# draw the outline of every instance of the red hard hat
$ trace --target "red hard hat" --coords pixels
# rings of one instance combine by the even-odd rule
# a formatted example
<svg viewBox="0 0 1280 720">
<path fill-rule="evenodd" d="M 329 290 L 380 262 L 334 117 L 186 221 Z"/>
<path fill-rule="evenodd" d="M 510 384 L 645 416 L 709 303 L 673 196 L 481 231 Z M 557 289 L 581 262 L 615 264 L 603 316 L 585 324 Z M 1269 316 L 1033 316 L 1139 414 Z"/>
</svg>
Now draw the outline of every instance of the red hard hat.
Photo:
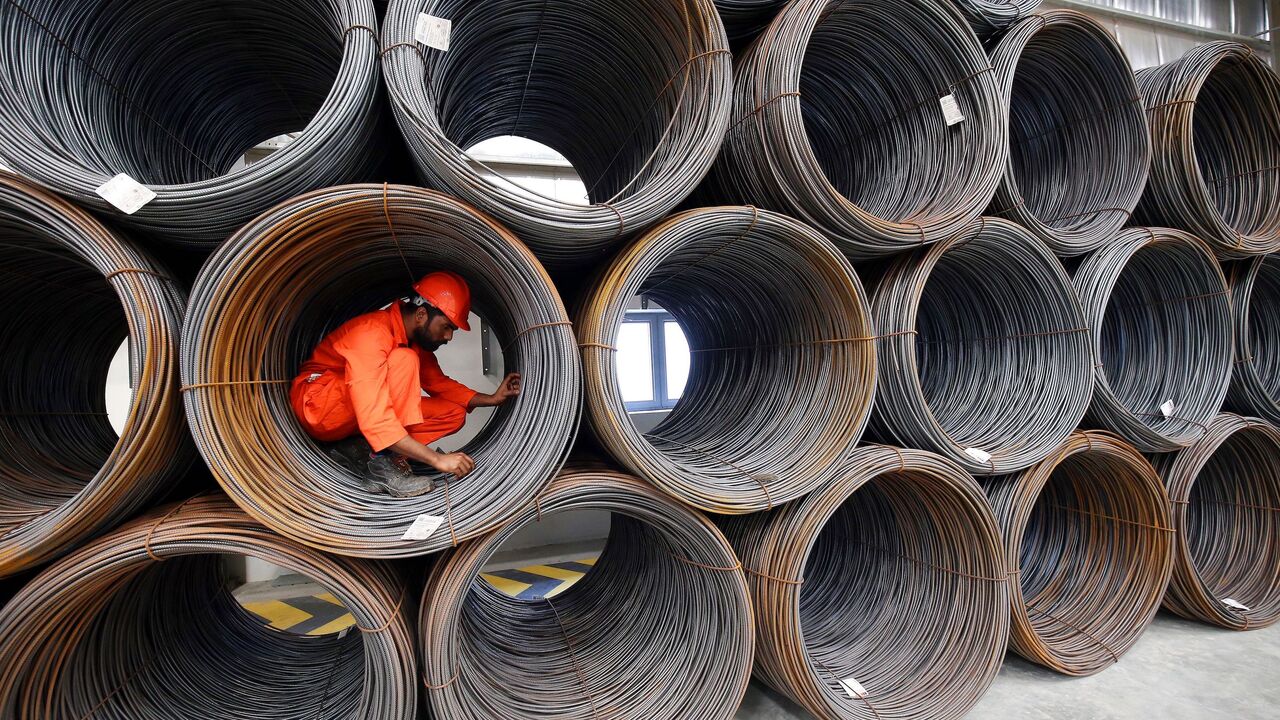
<svg viewBox="0 0 1280 720">
<path fill-rule="evenodd" d="M 449 271 L 436 271 L 426 275 L 413 287 L 419 296 L 438 309 L 458 328 L 464 331 L 470 331 L 468 320 L 471 304 L 471 296 L 468 284 L 459 274 Z"/>
</svg>

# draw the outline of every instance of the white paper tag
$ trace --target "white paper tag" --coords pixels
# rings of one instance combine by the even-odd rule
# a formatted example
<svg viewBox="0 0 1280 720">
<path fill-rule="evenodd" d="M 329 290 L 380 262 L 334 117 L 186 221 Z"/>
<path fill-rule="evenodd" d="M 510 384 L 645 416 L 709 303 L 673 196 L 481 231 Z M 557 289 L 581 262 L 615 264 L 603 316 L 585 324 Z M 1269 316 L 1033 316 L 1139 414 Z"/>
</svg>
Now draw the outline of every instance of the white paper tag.
<svg viewBox="0 0 1280 720">
<path fill-rule="evenodd" d="M 429 47 L 448 52 L 450 46 L 451 20 L 430 15 L 426 13 L 420 13 L 415 24 L 414 36 L 417 41 Z"/>
<path fill-rule="evenodd" d="M 971 448 L 973 447 L 964 449 L 964 453 L 979 463 L 986 463 L 990 461 L 991 457 L 990 453 L 978 448 Z"/>
<path fill-rule="evenodd" d="M 1223 604 L 1234 609 L 1244 611 L 1249 611 L 1250 608 L 1231 598 L 1225 598 L 1221 600 Z"/>
<path fill-rule="evenodd" d="M 1172 400 L 1168 400 L 1161 404 L 1159 409 L 1164 417 L 1171 417 L 1177 409 L 1177 407 Z"/>
<path fill-rule="evenodd" d="M 131 215 L 151 201 L 156 197 L 156 193 L 136 181 L 128 175 L 123 173 L 117 175 L 101 186 L 96 189 L 96 193 L 125 214 Z"/>
<path fill-rule="evenodd" d="M 864 698 L 867 696 L 867 692 L 856 679 L 851 677 L 842 679 L 840 682 L 845 691 L 851 699 Z"/>
<path fill-rule="evenodd" d="M 437 516 L 420 514 L 402 536 L 402 540 L 426 540 L 438 529 L 445 519 L 443 516 Z"/>
<path fill-rule="evenodd" d="M 952 93 L 941 97 L 940 102 L 944 117 L 947 126 L 951 126 L 963 122 L 965 118 L 959 107 L 956 99 Z"/>
</svg>

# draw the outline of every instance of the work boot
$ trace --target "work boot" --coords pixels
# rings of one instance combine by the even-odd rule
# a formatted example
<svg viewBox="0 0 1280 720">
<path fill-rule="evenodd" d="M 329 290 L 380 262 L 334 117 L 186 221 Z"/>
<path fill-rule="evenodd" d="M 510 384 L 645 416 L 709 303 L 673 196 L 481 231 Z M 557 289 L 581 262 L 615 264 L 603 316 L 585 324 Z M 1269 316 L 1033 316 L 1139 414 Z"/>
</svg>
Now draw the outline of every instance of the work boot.
<svg viewBox="0 0 1280 720">
<path fill-rule="evenodd" d="M 372 452 L 371 446 L 362 435 L 358 434 L 333 444 L 329 449 L 327 454 L 335 463 L 357 476 L 365 476 L 367 462 Z"/>
<path fill-rule="evenodd" d="M 433 481 L 428 477 L 414 475 L 409 466 L 407 459 L 402 455 L 391 453 L 385 453 L 369 457 L 365 474 L 365 488 L 372 492 L 382 492 L 397 498 L 413 497 L 430 492 L 433 488 Z"/>
</svg>

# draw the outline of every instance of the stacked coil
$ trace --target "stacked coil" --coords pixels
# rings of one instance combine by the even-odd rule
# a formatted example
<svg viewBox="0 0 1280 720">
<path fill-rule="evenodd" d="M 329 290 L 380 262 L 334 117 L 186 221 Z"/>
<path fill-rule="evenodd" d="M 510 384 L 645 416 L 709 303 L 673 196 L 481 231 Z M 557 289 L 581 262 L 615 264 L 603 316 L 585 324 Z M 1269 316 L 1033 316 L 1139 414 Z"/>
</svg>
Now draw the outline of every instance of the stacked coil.
<svg viewBox="0 0 1280 720">
<path fill-rule="evenodd" d="M 841 465 L 836 479 L 818 491 L 772 512 L 725 520 L 725 529 L 745 568 L 754 604 L 757 637 L 756 676 L 822 719 L 959 718 L 979 699 L 999 669 L 1008 638 L 1009 606 L 1006 571 L 999 531 L 980 487 L 960 467 L 928 452 L 880 446 L 858 448 Z"/>
<path fill-rule="evenodd" d="M 1134 447 L 1104 432 L 1075 433 L 1045 460 L 1019 474 L 991 478 L 984 484 L 1002 534 L 1011 575 L 1012 631 L 1009 645 L 1023 657 L 1065 674 L 1081 676 L 1097 673 L 1113 664 L 1138 640 L 1159 609 L 1172 569 L 1174 539 L 1167 492 L 1153 467 Z"/>
<path fill-rule="evenodd" d="M 725 32 L 711 0 L 653 0 L 568 2 L 564 0 L 392 0 L 383 32 L 385 74 L 397 119 L 422 176 L 429 185 L 459 197 L 509 225 L 548 265 L 561 266 L 599 260 L 624 236 L 657 223 L 698 185 L 717 155 L 728 120 L 732 73 Z M 553 148 L 569 161 L 585 185 L 587 198 L 560 199 L 520 187 L 469 154 L 468 149 L 486 139 L 511 135 L 527 138 Z M 416 42 L 415 29 L 422 14 L 451 21 L 446 50 Z"/>
<path fill-rule="evenodd" d="M 371 0 L 335 0 L 328 2 L 237 0 L 192 0 L 176 14 L 171 3 L 148 0 L 11 0 L 0 7 L 0 155 L 12 168 L 86 207 L 145 231 L 158 240 L 211 248 L 269 206 L 307 190 L 367 176 L 380 159 L 373 150 L 380 112 L 377 25 Z M 153 190 L 155 199 L 128 216 L 95 191 L 120 172 Z M 237 162 L 255 145 L 285 133 L 299 133 L 288 146 L 250 167 Z"/>
<path fill-rule="evenodd" d="M 1245 44 L 1219 41 L 1202 44 L 1171 63 L 1138 71 L 1137 80 L 1146 103 L 1155 152 L 1150 178 L 1136 217 L 1141 224 L 1169 226 L 1187 230 L 1209 242 L 1221 258 L 1238 258 L 1280 251 L 1280 77 Z"/>
<path fill-rule="evenodd" d="M 1005 32 L 1011 32 L 1011 26 L 1033 13 L 1042 0 L 950 0 L 959 8 L 975 32 L 982 38 L 990 38 Z"/>
<path fill-rule="evenodd" d="M 412 610 L 403 584 L 388 566 L 321 554 L 270 533 L 223 498 L 204 497 L 154 511 L 60 560 L 32 580 L 0 612 L 0 715 L 17 720 L 94 717 L 106 720 L 172 720 L 176 718 L 250 717 L 409 720 L 417 717 L 417 670 L 409 620 Z M 231 553 L 255 557 L 310 577 L 335 596 L 352 615 L 360 632 L 317 636 L 297 635 L 275 630 L 247 612 L 223 584 L 217 556 Z"/>
<path fill-rule="evenodd" d="M 729 40 L 748 40 L 768 24 L 781 7 L 786 4 L 786 0 L 715 0 L 715 5 L 724 24 Z"/>
<path fill-rule="evenodd" d="M 1227 403 L 1235 410 L 1264 418 L 1275 424 L 1280 423 L 1280 351 L 1280 279 L 1280 260 L 1272 256 L 1261 256 L 1234 264 L 1227 278 L 1230 286 L 1235 346 L 1235 365 Z"/>
<path fill-rule="evenodd" d="M 1182 451 L 1155 457 L 1154 464 L 1164 479 L 1173 507 L 1173 526 L 1178 531 L 1173 572 L 1164 607 L 1184 617 L 1236 630 L 1249 630 L 1268 626 L 1280 619 L 1280 544 L 1275 541 L 1280 532 L 1280 430 L 1262 420 L 1223 413 L 1209 423 L 1205 437 Z"/>
<path fill-rule="evenodd" d="M 617 720 L 730 720 L 748 687 L 753 651 L 751 604 L 743 574 L 732 548 L 713 524 L 637 479 L 601 467 L 568 468 L 531 504 L 500 528 L 440 556 L 420 603 L 419 636 L 433 717 L 448 720 L 612 717 Z M 584 509 L 612 512 L 610 538 L 591 572 L 563 593 L 538 600 L 518 600 L 504 595 L 478 576 L 487 562 L 517 531 L 553 514 Z"/>
<path fill-rule="evenodd" d="M 900 257 L 888 268 L 873 294 L 872 307 L 878 333 L 878 393 L 872 426 L 875 433 L 905 446 L 926 448 L 960 464 L 971 473 L 984 475 L 1012 473 L 1041 461 L 1070 435 L 1085 414 L 1093 388 L 1089 333 L 1080 302 L 1063 267 L 1051 251 L 1025 229 L 1002 219 L 982 218 L 945 241 Z"/>
<path fill-rule="evenodd" d="M 1003 98 L 982 47 L 954 6 L 932 0 L 878 1 L 801 0 L 788 4 L 736 62 L 733 119 L 706 193 L 720 200 L 755 203 L 785 213 L 815 227 L 855 260 L 890 254 L 944 238 L 979 216 L 992 200 L 1008 152 L 1008 128 Z M 947 112 L 952 102 L 963 119 L 949 125 Z"/>
<path fill-rule="evenodd" d="M 1151 145 L 1145 115 L 1132 70 L 1122 48 L 1108 30 L 1084 13 L 1063 10 L 1042 12 L 1023 19 L 1004 33 L 990 58 L 1007 103 L 1010 153 L 989 214 L 1010 218 L 1032 232 L 1059 255 L 1078 255 L 1102 247 L 1125 225 L 1142 195 L 1150 167 Z"/>
<path fill-rule="evenodd" d="M 185 292 L 159 266 L 80 209 L 16 176 L 0 172 L 0 307 L 0 350 L 6 359 L 4 378 L 0 385 L 0 578 L 48 561 L 133 514 L 148 503 L 195 459 L 190 438 L 184 427 L 178 390 L 178 338 Z M 127 339 L 132 400 L 119 435 L 112 427 L 103 394 L 110 362 Z"/>
<path fill-rule="evenodd" d="M 286 536 L 333 552 L 370 557 L 404 557 L 434 552 L 489 530 L 526 504 L 562 464 L 576 434 L 581 402 L 581 375 L 577 348 L 564 307 L 542 266 L 509 231 L 460 202 L 432 191 L 404 186 L 355 185 L 315 191 L 280 206 L 246 226 L 210 257 L 195 285 L 184 326 L 182 367 L 187 415 L 199 449 L 223 488 L 251 515 Z M 476 462 L 476 469 L 462 481 L 449 482 L 437 472 L 434 491 L 409 500 L 374 494 L 320 451 L 295 420 L 287 387 L 310 352 L 328 331 L 349 318 L 412 294 L 412 284 L 429 270 L 453 269 L 469 281 L 476 307 L 502 346 L 506 369 L 523 373 L 522 394 L 502 407 L 465 450 Z M 441 529 L 426 540 L 404 540 L 401 535 L 423 514 L 443 518 Z"/>
<path fill-rule="evenodd" d="M 1112 430 L 1144 452 L 1173 452 L 1202 437 L 1206 426 L 1220 411 L 1231 378 L 1233 361 L 1231 310 L 1225 278 L 1209 246 L 1188 233 L 1164 228 L 1127 228 L 1112 242 L 1085 259 L 1073 277 L 1092 333 L 1095 360 L 1093 400 L 1085 423 Z"/>
<path fill-rule="evenodd" d="M 863 287 L 846 258 L 816 231 L 783 215 L 746 207 L 719 207 L 679 213 L 635 241 L 603 271 L 577 313 L 589 419 L 598 441 L 626 468 L 695 507 L 711 512 L 738 513 L 762 511 L 806 494 L 832 477 L 836 465 L 862 434 L 875 394 L 875 336 Z M 677 319 L 688 340 L 691 358 L 684 393 L 672 412 L 649 432 L 639 432 L 628 415 L 620 390 L 617 339 L 628 304 L 638 295 L 655 302 Z"/>
</svg>

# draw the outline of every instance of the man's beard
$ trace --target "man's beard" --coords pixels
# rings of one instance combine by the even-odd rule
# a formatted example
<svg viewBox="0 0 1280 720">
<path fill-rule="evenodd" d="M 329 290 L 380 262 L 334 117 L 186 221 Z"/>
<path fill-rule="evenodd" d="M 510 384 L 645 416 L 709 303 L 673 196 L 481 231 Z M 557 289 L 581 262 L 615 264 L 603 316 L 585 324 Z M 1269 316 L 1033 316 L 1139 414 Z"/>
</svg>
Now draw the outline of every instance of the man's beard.
<svg viewBox="0 0 1280 720">
<path fill-rule="evenodd" d="M 432 341 L 427 333 L 425 328 L 418 328 L 413 331 L 412 339 L 416 345 L 428 351 L 433 352 L 443 346 L 444 342 L 440 342 Z"/>
</svg>

